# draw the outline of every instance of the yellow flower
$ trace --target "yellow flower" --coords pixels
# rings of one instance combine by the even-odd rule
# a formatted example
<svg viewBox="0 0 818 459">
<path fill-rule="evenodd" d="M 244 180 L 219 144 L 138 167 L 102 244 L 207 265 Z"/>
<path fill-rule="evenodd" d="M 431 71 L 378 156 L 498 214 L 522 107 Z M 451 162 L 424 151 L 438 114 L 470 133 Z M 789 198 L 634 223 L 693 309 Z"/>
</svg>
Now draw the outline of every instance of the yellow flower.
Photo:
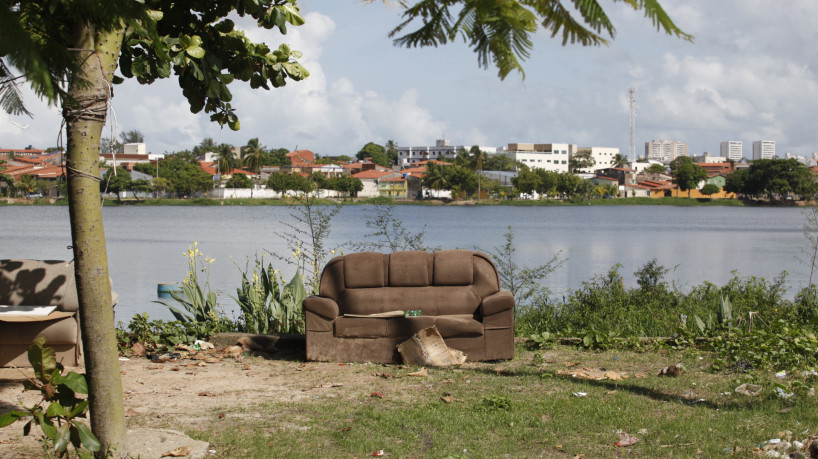
<svg viewBox="0 0 818 459">
<path fill-rule="evenodd" d="M 214 258 L 208 257 L 207 257 L 205 261 L 209 264 L 213 263 L 215 260 Z"/>
</svg>

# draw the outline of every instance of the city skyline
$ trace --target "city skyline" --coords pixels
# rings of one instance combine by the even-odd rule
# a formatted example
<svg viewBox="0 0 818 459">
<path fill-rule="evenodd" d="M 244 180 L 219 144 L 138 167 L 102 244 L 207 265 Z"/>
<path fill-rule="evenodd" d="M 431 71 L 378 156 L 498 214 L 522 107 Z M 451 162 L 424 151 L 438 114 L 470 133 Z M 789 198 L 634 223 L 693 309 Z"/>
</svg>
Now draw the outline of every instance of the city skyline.
<svg viewBox="0 0 818 459">
<path fill-rule="evenodd" d="M 377 4 L 368 5 L 320 0 L 302 0 L 299 4 L 308 22 L 283 37 L 266 30 L 247 29 L 248 36 L 272 44 L 286 41 L 305 55 L 300 61 L 312 72 L 309 79 L 266 92 L 232 84 L 243 129 L 235 133 L 210 122 L 205 114 L 191 115 L 175 81 L 167 80 L 144 87 L 133 81 L 115 87 L 114 107 L 119 131 L 141 130 L 151 153 L 189 149 L 206 137 L 239 146 L 256 136 L 266 147 L 305 148 L 323 155 L 355 154 L 368 140 L 382 144 L 391 139 L 402 145 L 432 145 L 436 139 L 447 138 L 454 144 L 503 145 L 515 142 L 563 142 L 629 149 L 628 87 L 636 86 L 636 146 L 652 139 L 677 139 L 689 144 L 689 154 L 718 153 L 721 140 L 739 139 L 748 145 L 759 139 L 775 139 L 778 156 L 816 152 L 810 108 L 818 101 L 818 79 L 812 70 L 818 63 L 818 54 L 811 46 L 810 19 L 818 16 L 818 4 L 804 0 L 792 2 L 786 8 L 757 1 L 662 3 L 679 26 L 696 37 L 694 44 L 658 33 L 642 15 L 619 4 L 604 4 L 619 32 L 610 46 L 597 48 L 561 47 L 559 41 L 538 33 L 531 58 L 525 64 L 526 80 L 515 74 L 500 82 L 494 69 L 478 69 L 475 55 L 460 43 L 434 49 L 405 49 L 393 47 L 386 34 L 400 22 L 399 11 Z M 56 146 L 60 122 L 59 109 L 40 103 L 26 88 L 25 97 L 36 118 L 0 116 L 0 147 L 11 148 Z M 769 27 L 755 27 L 762 16 Z M 745 148 L 742 156 L 749 159 L 752 153 Z"/>
</svg>

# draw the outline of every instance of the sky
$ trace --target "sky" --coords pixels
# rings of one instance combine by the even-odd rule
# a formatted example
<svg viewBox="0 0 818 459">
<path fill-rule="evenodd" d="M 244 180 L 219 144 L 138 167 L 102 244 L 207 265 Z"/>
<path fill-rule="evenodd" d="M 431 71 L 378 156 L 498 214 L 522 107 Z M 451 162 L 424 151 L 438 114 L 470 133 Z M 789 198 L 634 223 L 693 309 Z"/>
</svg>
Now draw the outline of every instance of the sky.
<svg viewBox="0 0 818 459">
<path fill-rule="evenodd" d="M 629 126 L 628 87 L 636 87 L 636 155 L 644 154 L 644 143 L 656 138 L 687 142 L 691 156 L 709 152 L 718 156 L 720 141 L 742 140 L 744 157 L 751 157 L 753 140 L 775 140 L 777 155 L 818 153 L 818 28 L 818 3 L 814 0 L 765 1 L 759 0 L 664 0 L 662 4 L 680 28 L 696 37 L 693 43 L 658 32 L 644 15 L 619 2 L 601 1 L 616 28 L 616 38 L 606 47 L 561 46 L 561 39 L 538 32 L 531 57 L 524 63 L 525 79 L 515 73 L 500 81 L 495 68 L 479 68 L 475 54 L 461 41 L 438 48 L 409 49 L 394 47 L 387 34 L 400 22 L 400 10 L 377 1 L 369 5 L 356 0 L 302 0 L 298 2 L 307 24 L 290 28 L 287 35 L 254 27 L 253 22 L 241 21 L 249 37 L 276 47 L 283 42 L 304 54 L 300 61 L 311 73 L 306 80 L 268 91 L 237 82 L 230 86 L 242 127 L 237 133 L 210 121 L 207 113 L 192 114 L 176 82 L 172 78 L 145 87 L 132 80 L 116 87 L 105 136 L 135 129 L 143 133 L 148 152 L 165 153 L 191 149 L 207 137 L 239 147 L 256 137 L 267 148 L 309 149 L 323 156 L 353 155 L 370 141 L 383 145 L 391 139 L 401 146 L 425 146 L 445 137 L 454 145 L 506 146 L 509 142 L 572 143 L 580 146 L 618 147 L 623 154 L 629 153 Z M 61 121 L 59 108 L 40 102 L 30 91 L 23 91 L 35 118 L 0 116 L 0 148 L 57 147 Z"/>
</svg>

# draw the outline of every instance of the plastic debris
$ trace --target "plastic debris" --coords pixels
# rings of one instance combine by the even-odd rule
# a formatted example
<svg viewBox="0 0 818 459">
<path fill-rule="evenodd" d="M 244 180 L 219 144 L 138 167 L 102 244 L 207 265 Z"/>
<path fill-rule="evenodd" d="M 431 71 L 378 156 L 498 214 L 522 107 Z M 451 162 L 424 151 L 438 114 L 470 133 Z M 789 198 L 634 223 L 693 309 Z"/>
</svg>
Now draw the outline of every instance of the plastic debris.
<svg viewBox="0 0 818 459">
<path fill-rule="evenodd" d="M 677 377 L 681 375 L 683 368 L 682 363 L 677 363 L 677 364 L 663 368 L 659 373 L 658 376 L 662 376 Z"/>
<path fill-rule="evenodd" d="M 428 377 L 428 370 L 424 367 L 415 372 L 409 373 L 408 372 L 407 376 L 424 377 Z"/>
<path fill-rule="evenodd" d="M 776 373 L 775 372 L 775 377 L 778 378 L 786 378 L 787 376 L 786 370 L 783 370 Z"/>
<path fill-rule="evenodd" d="M 583 392 L 573 392 L 573 395 L 577 397 L 583 397 L 587 396 L 587 393 Z"/>
<path fill-rule="evenodd" d="M 369 455 L 372 456 L 383 456 L 385 454 L 384 451 L 385 450 L 379 450 Z"/>
<path fill-rule="evenodd" d="M 383 398 L 384 398 L 384 394 L 380 392 L 372 392 L 371 394 L 370 392 L 370 397 Z"/>
<path fill-rule="evenodd" d="M 639 438 L 635 436 L 629 434 L 625 432 L 618 432 L 619 440 L 615 444 L 616 447 L 627 447 L 632 445 L 638 442 Z"/>
<path fill-rule="evenodd" d="M 777 387 L 776 390 L 776 394 L 779 398 L 788 399 L 794 396 L 794 393 L 790 392 L 786 392 L 786 391 L 779 387 Z"/>
<path fill-rule="evenodd" d="M 761 392 L 763 388 L 759 385 L 746 383 L 735 388 L 735 393 L 753 397 L 758 396 Z"/>
</svg>

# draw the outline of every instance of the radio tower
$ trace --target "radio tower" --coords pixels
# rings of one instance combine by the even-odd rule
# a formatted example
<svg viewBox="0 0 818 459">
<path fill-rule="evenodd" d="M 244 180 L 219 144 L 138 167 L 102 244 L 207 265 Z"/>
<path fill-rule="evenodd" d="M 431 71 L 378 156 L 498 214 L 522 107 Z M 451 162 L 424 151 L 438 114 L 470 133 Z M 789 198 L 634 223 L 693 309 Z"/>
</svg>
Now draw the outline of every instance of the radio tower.
<svg viewBox="0 0 818 459">
<path fill-rule="evenodd" d="M 630 143 L 629 148 L 629 155 L 632 166 L 636 160 L 635 153 L 635 106 L 636 100 L 635 93 L 636 89 L 632 85 L 629 89 L 629 94 L 628 98 L 630 115 L 630 124 L 629 139 Z"/>
</svg>

